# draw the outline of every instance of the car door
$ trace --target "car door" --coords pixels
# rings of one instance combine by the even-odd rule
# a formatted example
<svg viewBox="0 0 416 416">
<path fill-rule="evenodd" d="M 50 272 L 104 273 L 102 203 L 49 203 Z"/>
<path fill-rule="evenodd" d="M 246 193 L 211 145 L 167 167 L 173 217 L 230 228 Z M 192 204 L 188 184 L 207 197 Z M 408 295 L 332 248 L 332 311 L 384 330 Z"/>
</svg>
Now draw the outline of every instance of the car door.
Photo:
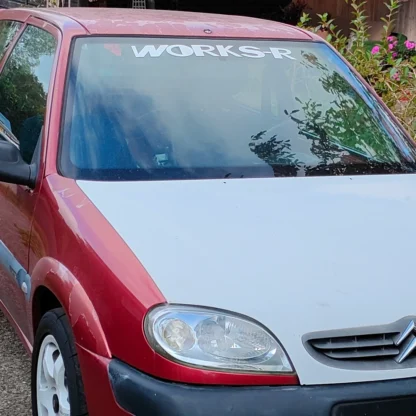
<svg viewBox="0 0 416 416">
<path fill-rule="evenodd" d="M 48 93 L 51 88 L 55 65 L 59 33 L 53 26 L 32 17 L 24 27 L 18 39 L 6 54 L 0 67 L 0 135 L 3 140 L 14 141 L 19 148 L 24 160 L 37 166 L 38 178 L 35 189 L 30 189 L 24 186 L 4 183 L 0 182 L 0 300 L 27 340 L 28 334 L 27 308 L 30 292 L 30 276 L 27 276 L 29 247 L 33 214 L 41 185 L 43 159 L 42 154 L 43 142 L 46 135 L 45 116 L 49 104 Z"/>
</svg>

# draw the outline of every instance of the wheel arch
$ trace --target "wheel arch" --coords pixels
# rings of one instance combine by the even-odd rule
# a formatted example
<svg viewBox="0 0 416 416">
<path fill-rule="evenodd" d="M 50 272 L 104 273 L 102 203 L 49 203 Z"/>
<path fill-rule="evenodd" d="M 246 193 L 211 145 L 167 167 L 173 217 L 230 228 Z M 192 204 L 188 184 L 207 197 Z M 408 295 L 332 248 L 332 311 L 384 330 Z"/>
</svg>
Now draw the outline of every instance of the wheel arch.
<svg viewBox="0 0 416 416">
<path fill-rule="evenodd" d="M 105 335 L 101 325 L 96 311 L 90 299 L 80 283 L 72 273 L 66 267 L 56 260 L 49 257 L 44 257 L 35 266 L 31 275 L 32 283 L 32 289 L 30 313 L 30 320 L 32 324 L 32 334 L 34 339 L 37 327 L 43 314 L 57 307 L 62 307 L 68 317 L 77 344 L 94 353 L 104 357 L 111 358 L 111 355 Z"/>
<path fill-rule="evenodd" d="M 61 308 L 62 306 L 60 302 L 53 292 L 46 287 L 41 285 L 42 286 L 38 286 L 33 294 L 32 303 L 32 322 L 33 334 L 36 334 L 40 321 L 47 312 L 56 308 Z"/>
</svg>

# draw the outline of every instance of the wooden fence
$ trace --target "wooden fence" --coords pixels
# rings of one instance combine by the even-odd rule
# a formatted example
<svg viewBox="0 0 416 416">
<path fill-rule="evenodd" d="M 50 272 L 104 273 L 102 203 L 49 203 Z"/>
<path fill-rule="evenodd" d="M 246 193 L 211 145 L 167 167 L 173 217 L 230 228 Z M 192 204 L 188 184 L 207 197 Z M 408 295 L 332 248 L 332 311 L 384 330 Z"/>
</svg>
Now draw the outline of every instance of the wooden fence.
<svg viewBox="0 0 416 416">
<path fill-rule="evenodd" d="M 317 13 L 330 13 L 331 17 L 335 18 L 338 25 L 344 32 L 348 32 L 352 9 L 344 0 L 308 0 L 309 12 L 313 15 Z M 406 35 L 410 40 L 416 40 L 416 0 L 403 0 L 401 9 L 395 30 Z M 388 10 L 384 3 L 387 0 L 367 0 L 367 6 L 366 14 L 369 19 L 370 26 L 372 26 L 371 34 L 373 39 L 380 38 L 383 24 L 380 19 L 388 14 Z"/>
<path fill-rule="evenodd" d="M 402 7 L 397 24 L 396 29 L 398 32 L 406 34 L 410 40 L 416 41 L 416 0 L 408 0 L 402 3 Z"/>
</svg>

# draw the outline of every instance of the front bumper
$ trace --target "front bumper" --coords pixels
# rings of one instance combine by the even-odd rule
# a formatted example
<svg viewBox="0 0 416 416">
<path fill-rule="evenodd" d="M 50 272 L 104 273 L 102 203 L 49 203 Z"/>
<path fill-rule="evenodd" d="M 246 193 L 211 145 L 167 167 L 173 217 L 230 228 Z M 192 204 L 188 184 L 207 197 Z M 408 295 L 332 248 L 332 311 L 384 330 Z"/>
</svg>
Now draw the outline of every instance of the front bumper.
<svg viewBox="0 0 416 416">
<path fill-rule="evenodd" d="M 109 367 L 110 381 L 118 405 L 134 415 L 149 416 L 306 416 L 416 416 L 416 378 L 379 382 L 307 387 L 299 386 L 293 387 L 246 387 L 182 385 L 159 380 L 146 375 L 117 360 L 111 360 Z"/>
</svg>

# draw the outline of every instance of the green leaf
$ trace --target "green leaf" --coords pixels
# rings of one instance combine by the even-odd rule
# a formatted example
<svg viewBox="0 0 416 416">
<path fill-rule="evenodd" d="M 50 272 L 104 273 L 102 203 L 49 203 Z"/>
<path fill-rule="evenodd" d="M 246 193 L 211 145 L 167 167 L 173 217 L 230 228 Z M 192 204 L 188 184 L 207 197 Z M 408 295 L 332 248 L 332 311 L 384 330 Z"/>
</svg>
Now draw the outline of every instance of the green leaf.
<svg viewBox="0 0 416 416">
<path fill-rule="evenodd" d="M 326 37 L 326 41 L 329 42 L 331 42 L 333 37 L 331 34 L 327 34 L 329 35 Z"/>
<path fill-rule="evenodd" d="M 392 68 L 390 72 L 390 77 L 393 77 L 397 72 L 397 68 Z"/>
</svg>

